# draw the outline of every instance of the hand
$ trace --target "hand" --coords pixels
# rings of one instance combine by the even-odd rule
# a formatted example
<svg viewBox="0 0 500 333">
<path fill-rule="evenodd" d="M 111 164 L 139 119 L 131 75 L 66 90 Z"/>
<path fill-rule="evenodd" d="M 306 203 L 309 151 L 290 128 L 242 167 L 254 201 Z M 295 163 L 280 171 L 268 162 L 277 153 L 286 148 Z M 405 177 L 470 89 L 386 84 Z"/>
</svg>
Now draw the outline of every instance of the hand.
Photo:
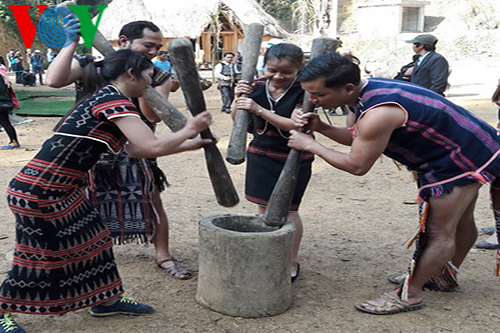
<svg viewBox="0 0 500 333">
<path fill-rule="evenodd" d="M 312 135 L 299 132 L 295 130 L 291 130 L 289 139 L 288 144 L 289 147 L 298 150 L 305 150 L 310 151 L 312 146 L 317 143 L 316 142 Z"/>
<path fill-rule="evenodd" d="M 244 94 L 248 95 L 252 93 L 253 89 L 252 85 L 247 81 L 241 80 L 239 80 L 235 88 L 235 94 L 238 98 L 239 97 Z"/>
<path fill-rule="evenodd" d="M 238 110 L 245 110 L 249 112 L 254 114 L 258 111 L 260 106 L 256 103 L 250 98 L 246 97 L 239 97 L 236 101 L 236 106 Z"/>
<path fill-rule="evenodd" d="M 213 140 L 209 139 L 203 139 L 199 137 L 196 138 L 191 140 L 189 140 L 184 142 L 183 145 L 184 150 L 196 150 L 203 147 L 204 146 L 214 143 Z"/>
<path fill-rule="evenodd" d="M 303 127 L 307 125 L 307 119 L 304 119 L 303 117 L 304 113 L 302 108 L 300 107 L 295 107 L 290 117 L 291 120 L 295 123 L 295 127 L 298 128 L 299 128 Z"/>
<path fill-rule="evenodd" d="M 212 132 L 213 139 L 211 141 L 212 143 L 217 144 L 220 140 L 220 138 L 214 134 Z"/>
<path fill-rule="evenodd" d="M 69 43 L 68 44 L 72 42 L 77 38 L 79 38 L 80 34 L 80 23 L 78 19 L 74 16 L 73 15 L 69 15 L 64 18 L 65 23 L 66 22 L 64 25 L 64 31 L 66 35 L 66 43 Z"/>
<path fill-rule="evenodd" d="M 193 118 L 189 118 L 186 124 L 185 128 L 191 129 L 197 133 L 201 132 L 206 129 L 213 123 L 213 119 L 211 114 L 207 111 L 200 113 Z"/>
<path fill-rule="evenodd" d="M 319 117 L 317 113 L 313 112 L 304 113 L 301 108 L 296 108 L 292 113 L 291 118 L 294 122 L 296 127 L 298 128 L 302 128 L 306 126 L 308 126 L 308 130 L 316 131 L 320 128 L 323 123 Z"/>
</svg>

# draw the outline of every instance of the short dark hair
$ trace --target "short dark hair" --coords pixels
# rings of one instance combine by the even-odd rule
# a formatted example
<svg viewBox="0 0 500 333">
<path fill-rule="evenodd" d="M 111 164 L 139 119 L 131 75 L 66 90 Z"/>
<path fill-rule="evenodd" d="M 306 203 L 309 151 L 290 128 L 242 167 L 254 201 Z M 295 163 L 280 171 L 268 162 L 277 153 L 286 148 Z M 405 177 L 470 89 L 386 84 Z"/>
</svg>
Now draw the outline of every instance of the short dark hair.
<svg viewBox="0 0 500 333">
<path fill-rule="evenodd" d="M 159 51 L 159 55 L 168 54 L 169 54 L 169 52 L 164 50 L 160 50 L 162 51 Z"/>
<path fill-rule="evenodd" d="M 360 83 L 361 78 L 360 74 L 360 70 L 356 60 L 351 54 L 340 55 L 339 53 L 328 53 L 328 54 L 314 58 L 302 69 L 297 78 L 299 82 L 313 81 L 319 79 L 324 79 L 324 86 L 328 88 L 337 88 L 349 83 L 356 85 Z"/>
<path fill-rule="evenodd" d="M 149 21 L 134 21 L 128 23 L 123 26 L 119 33 L 119 36 L 126 36 L 129 41 L 131 42 L 136 39 L 143 38 L 144 36 L 144 29 L 148 29 L 154 32 L 160 32 L 160 29 L 153 23 Z"/>
<path fill-rule="evenodd" d="M 235 54 L 232 52 L 225 52 L 223 55 L 223 57 L 226 57 L 228 55 L 232 55 L 234 58 Z"/>
<path fill-rule="evenodd" d="M 431 51 L 435 51 L 436 49 L 436 48 L 435 44 L 431 45 L 432 44 L 423 44 L 424 51 L 425 50 L 431 52 Z"/>
<path fill-rule="evenodd" d="M 302 68 L 304 61 L 304 54 L 301 48 L 295 44 L 287 43 L 280 43 L 272 46 L 267 50 L 264 56 L 264 66 L 268 60 L 272 59 L 281 60 L 287 60 L 291 62 L 296 65 L 298 69 Z"/>
</svg>

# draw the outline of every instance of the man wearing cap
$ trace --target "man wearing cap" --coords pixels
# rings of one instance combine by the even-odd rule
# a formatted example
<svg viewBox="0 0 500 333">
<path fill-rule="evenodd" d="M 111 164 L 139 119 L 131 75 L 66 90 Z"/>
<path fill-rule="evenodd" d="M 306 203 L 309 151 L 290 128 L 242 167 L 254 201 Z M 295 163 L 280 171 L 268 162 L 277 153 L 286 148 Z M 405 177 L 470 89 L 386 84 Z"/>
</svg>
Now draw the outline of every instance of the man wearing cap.
<svg viewBox="0 0 500 333">
<path fill-rule="evenodd" d="M 39 76 L 39 81 L 40 85 L 44 85 L 42 76 L 44 71 L 43 66 L 43 62 L 44 58 L 41 54 L 41 50 L 35 50 L 34 54 L 30 57 L 30 61 L 32 73 Z"/>
<path fill-rule="evenodd" d="M 436 47 L 435 46 L 438 41 L 436 37 L 430 34 L 421 34 L 410 40 L 405 41 L 413 44 L 413 51 L 420 56 L 416 61 L 411 77 L 411 82 L 417 84 L 433 91 L 443 96 L 448 84 L 449 66 L 447 60 L 440 54 L 435 52 Z"/>
</svg>

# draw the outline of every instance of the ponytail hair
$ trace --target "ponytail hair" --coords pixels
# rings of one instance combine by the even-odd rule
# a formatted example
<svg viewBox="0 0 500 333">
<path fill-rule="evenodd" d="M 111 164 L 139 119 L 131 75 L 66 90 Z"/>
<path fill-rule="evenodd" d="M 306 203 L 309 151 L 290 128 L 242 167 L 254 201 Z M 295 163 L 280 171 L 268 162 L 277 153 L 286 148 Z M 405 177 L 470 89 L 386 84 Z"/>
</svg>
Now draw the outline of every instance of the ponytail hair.
<svg viewBox="0 0 500 333">
<path fill-rule="evenodd" d="M 112 81 L 116 79 L 121 75 L 129 70 L 136 78 L 140 78 L 143 71 L 153 66 L 152 62 L 140 53 L 129 49 L 122 49 L 109 54 L 101 61 L 93 62 L 84 67 L 81 80 L 82 94 L 80 99 L 77 104 L 86 99 Z"/>
<path fill-rule="evenodd" d="M 87 99 L 109 83 L 128 71 L 130 68 L 132 73 L 137 79 L 141 78 L 142 72 L 147 69 L 153 66 L 152 62 L 140 53 L 129 49 L 123 49 L 108 54 L 103 60 L 90 63 L 84 67 L 80 83 L 82 87 L 82 92 L 74 107 L 69 110 L 66 114 L 56 125 L 53 130 L 57 131 L 59 127 L 63 124 L 65 120 L 76 108 L 80 103 Z"/>
</svg>

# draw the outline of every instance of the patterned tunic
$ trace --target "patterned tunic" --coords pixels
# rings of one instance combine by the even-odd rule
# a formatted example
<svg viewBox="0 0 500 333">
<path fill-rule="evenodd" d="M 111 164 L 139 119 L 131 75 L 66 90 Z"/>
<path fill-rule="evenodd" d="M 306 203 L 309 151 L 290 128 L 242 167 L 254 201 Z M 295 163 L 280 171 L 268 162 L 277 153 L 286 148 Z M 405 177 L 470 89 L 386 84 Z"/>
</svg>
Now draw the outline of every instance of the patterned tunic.
<svg viewBox="0 0 500 333">
<path fill-rule="evenodd" d="M 112 251 L 112 241 L 109 231 L 86 196 L 84 184 L 87 171 L 96 163 L 102 153 L 108 149 L 118 154 L 122 147 L 124 136 L 111 119 L 118 117 L 130 116 L 139 117 L 136 107 L 112 86 L 107 86 L 77 107 L 66 119 L 54 136 L 45 142 L 38 153 L 12 180 L 8 189 L 8 203 L 16 218 L 16 242 L 12 269 L 0 288 L 0 306 L 3 311 L 36 314 L 59 314 L 89 306 L 123 293 L 122 283 L 117 270 Z"/>
<path fill-rule="evenodd" d="M 360 107 L 356 114 L 357 120 L 378 105 L 391 104 L 402 107 L 406 114 L 405 124 L 393 132 L 384 154 L 405 165 L 410 169 L 417 172 L 421 198 L 425 200 L 430 197 L 437 197 L 451 192 L 455 186 L 464 186 L 472 183 L 493 181 L 500 172 L 500 156 L 499 158 L 500 143 L 494 128 L 468 111 L 437 94 L 416 85 L 387 79 L 369 79 L 360 96 Z"/>
<path fill-rule="evenodd" d="M 247 162 L 245 192 L 246 199 L 265 208 L 287 159 L 290 149 L 287 145 L 289 133 L 282 131 L 254 114 L 249 130 L 255 135 L 247 148 Z M 289 118 L 295 107 L 302 104 L 304 93 L 299 83 L 295 82 L 282 96 L 278 101 L 274 100 L 267 94 L 266 79 L 264 78 L 255 81 L 254 89 L 250 97 L 258 104 L 264 108 L 275 111 L 278 115 Z M 314 156 L 308 152 L 302 152 L 301 161 L 295 190 L 290 211 L 297 211 L 306 188 L 311 176 L 311 167 Z"/>
</svg>

